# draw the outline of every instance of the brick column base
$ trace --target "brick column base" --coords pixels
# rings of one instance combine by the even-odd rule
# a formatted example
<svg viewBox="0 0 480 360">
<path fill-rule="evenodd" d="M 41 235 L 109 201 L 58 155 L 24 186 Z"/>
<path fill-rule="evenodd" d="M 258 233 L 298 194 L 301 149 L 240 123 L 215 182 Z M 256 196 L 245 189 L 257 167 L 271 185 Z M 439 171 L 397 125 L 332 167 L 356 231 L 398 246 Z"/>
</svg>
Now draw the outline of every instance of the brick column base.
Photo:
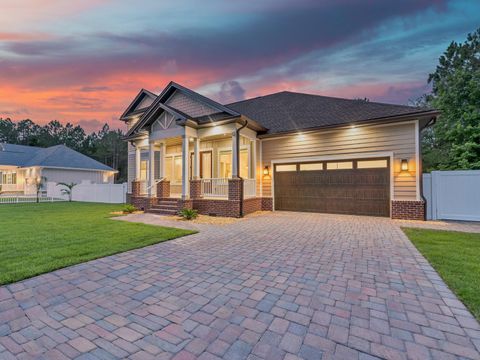
<svg viewBox="0 0 480 360">
<path fill-rule="evenodd" d="M 159 199 L 165 198 L 169 198 L 170 196 L 170 181 L 166 180 L 163 180 L 157 183 L 157 198 L 161 198 Z"/>
<path fill-rule="evenodd" d="M 392 219 L 415 220 L 420 220 L 425 221 L 425 202 L 422 200 L 418 201 L 400 200 L 392 200 L 391 217 Z"/>
<path fill-rule="evenodd" d="M 196 179 L 194 180 L 190 180 L 190 198 L 193 199 L 197 199 L 201 198 L 201 180 Z"/>
<path fill-rule="evenodd" d="M 140 196 L 141 186 L 140 182 L 135 180 L 131 182 L 132 196 L 132 197 L 136 197 Z"/>
</svg>

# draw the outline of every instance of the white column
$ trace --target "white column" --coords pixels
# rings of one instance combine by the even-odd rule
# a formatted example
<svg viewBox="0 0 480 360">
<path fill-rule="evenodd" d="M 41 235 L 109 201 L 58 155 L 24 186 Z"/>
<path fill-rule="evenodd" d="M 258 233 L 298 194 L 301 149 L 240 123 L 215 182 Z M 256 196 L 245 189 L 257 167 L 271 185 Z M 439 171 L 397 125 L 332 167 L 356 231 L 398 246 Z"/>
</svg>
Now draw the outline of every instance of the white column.
<svg viewBox="0 0 480 360">
<path fill-rule="evenodd" d="M 154 167 L 155 169 L 154 160 L 154 144 L 150 142 L 149 145 L 149 157 L 148 186 L 149 187 L 148 192 L 148 196 L 150 197 L 154 196 L 155 192 L 154 185 Z"/>
<path fill-rule="evenodd" d="M 232 133 L 232 178 L 238 178 L 239 176 L 239 146 L 240 142 L 239 135 L 235 129 Z"/>
<path fill-rule="evenodd" d="M 183 134 L 182 139 L 182 199 L 188 199 L 189 197 L 189 168 L 188 164 L 189 152 L 189 145 L 188 136 Z"/>
<path fill-rule="evenodd" d="M 252 175 L 253 179 L 257 180 L 257 144 L 256 140 L 254 140 L 250 142 L 250 143 L 252 147 L 253 158 L 253 162 L 251 162 L 253 167 L 253 171 L 254 172 L 250 171 Z"/>
<path fill-rule="evenodd" d="M 139 146 L 137 145 L 136 144 L 135 151 L 135 177 L 134 179 L 138 181 L 140 178 L 140 170 L 141 154 L 141 150 Z"/>
<path fill-rule="evenodd" d="M 160 145 L 160 178 L 164 178 L 166 173 L 165 170 L 165 162 L 166 148 L 165 143 L 162 142 Z"/>
<path fill-rule="evenodd" d="M 193 169 L 193 178 L 196 179 L 200 179 L 200 140 L 197 136 L 194 141 L 194 150 Z"/>
</svg>

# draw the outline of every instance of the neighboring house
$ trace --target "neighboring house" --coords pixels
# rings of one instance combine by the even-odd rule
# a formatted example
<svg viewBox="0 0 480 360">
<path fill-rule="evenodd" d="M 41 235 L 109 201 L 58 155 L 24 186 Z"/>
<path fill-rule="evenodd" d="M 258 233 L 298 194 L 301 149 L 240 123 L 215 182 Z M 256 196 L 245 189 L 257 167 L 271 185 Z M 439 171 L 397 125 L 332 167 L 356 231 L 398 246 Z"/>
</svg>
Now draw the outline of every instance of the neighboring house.
<svg viewBox="0 0 480 360">
<path fill-rule="evenodd" d="M 438 112 L 434 110 L 289 92 L 281 92 L 224 105 L 214 101 L 176 83 L 172 82 L 158 95 L 142 89 L 120 118 L 128 125 L 128 180 L 130 201 L 140 207 L 156 213 L 172 213 L 183 207 L 192 207 L 205 214 L 236 217 L 258 210 L 285 210 L 382 216 L 397 218 L 423 219 L 425 210 L 421 189 L 420 130 L 435 121 Z"/>
<path fill-rule="evenodd" d="M 63 145 L 59 145 L 46 148 L 9 144 L 0 144 L 0 194 L 15 194 L 30 195 L 36 193 L 36 181 L 42 177 L 46 178 L 48 182 L 64 182 L 68 183 L 72 182 L 80 184 L 83 181 L 89 181 L 95 183 L 113 183 L 114 175 L 117 171 L 105 165 Z"/>
</svg>

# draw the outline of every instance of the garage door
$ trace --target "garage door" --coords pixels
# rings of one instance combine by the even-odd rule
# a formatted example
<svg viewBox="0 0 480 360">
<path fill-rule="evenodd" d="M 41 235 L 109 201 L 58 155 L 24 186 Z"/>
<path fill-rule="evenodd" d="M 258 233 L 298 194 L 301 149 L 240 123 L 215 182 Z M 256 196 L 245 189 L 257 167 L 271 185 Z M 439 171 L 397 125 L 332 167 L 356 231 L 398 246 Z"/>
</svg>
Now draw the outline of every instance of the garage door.
<svg viewBox="0 0 480 360">
<path fill-rule="evenodd" d="M 334 161 L 311 162 L 274 165 L 274 198 L 276 210 L 315 212 L 377 216 L 389 216 L 390 210 L 390 166 L 388 157 L 378 159 L 361 159 Z"/>
</svg>

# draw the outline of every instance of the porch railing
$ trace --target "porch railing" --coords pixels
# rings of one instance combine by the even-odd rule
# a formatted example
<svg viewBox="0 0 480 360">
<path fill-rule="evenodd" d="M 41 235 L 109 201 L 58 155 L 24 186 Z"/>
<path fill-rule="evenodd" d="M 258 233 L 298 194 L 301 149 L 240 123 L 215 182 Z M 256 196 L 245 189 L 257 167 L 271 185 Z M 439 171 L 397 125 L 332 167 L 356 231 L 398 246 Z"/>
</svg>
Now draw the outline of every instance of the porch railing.
<svg viewBox="0 0 480 360">
<path fill-rule="evenodd" d="M 244 179 L 243 182 L 243 186 L 244 198 L 248 198 L 255 197 L 256 195 L 256 180 L 254 179 Z"/>
<path fill-rule="evenodd" d="M 212 179 L 201 179 L 201 193 L 203 197 L 220 198 L 228 198 L 228 178 L 214 178 Z"/>
</svg>

